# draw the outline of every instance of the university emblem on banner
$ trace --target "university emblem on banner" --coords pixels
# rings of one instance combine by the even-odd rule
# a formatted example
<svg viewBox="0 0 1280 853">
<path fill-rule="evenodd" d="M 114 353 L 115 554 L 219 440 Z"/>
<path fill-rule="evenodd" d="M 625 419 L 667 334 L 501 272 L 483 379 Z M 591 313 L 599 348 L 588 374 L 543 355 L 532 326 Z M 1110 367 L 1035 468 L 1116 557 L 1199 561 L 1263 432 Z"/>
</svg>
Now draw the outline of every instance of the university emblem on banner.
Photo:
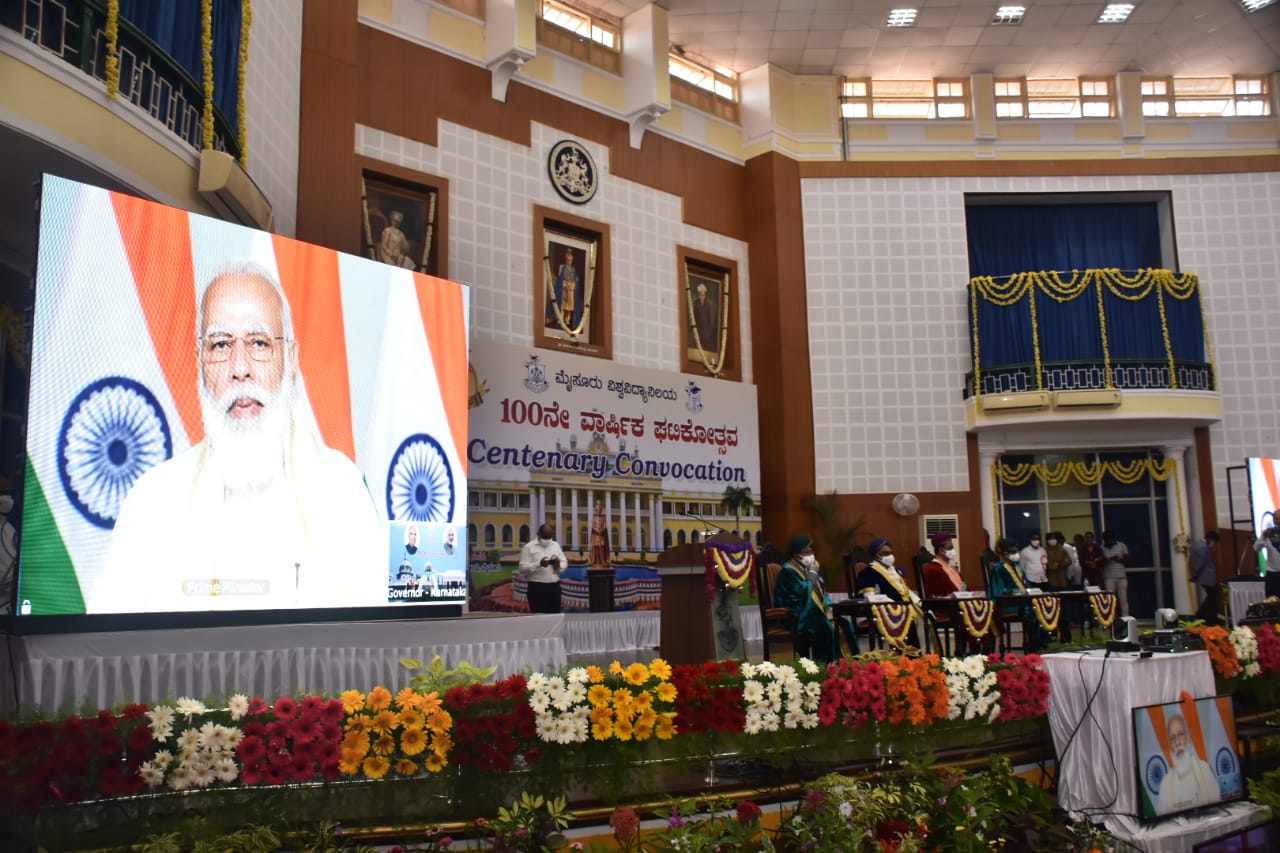
<svg viewBox="0 0 1280 853">
<path fill-rule="evenodd" d="M 687 383 L 686 392 L 687 396 L 686 405 L 686 409 L 692 413 L 697 413 L 703 411 L 703 403 L 701 399 L 701 388 L 691 381 Z"/>
<path fill-rule="evenodd" d="M 425 433 L 418 433 L 405 439 L 394 454 L 388 472 L 386 486 L 386 504 L 389 519 L 399 521 L 445 522 L 453 520 L 455 504 L 454 476 L 444 449 L 436 439 Z"/>
<path fill-rule="evenodd" d="M 594 161 L 587 149 L 577 141 L 563 140 L 553 146 L 548 158 L 548 172 L 552 185 L 563 199 L 573 204 L 585 204 L 593 198 L 598 187 L 598 175 Z"/>
<path fill-rule="evenodd" d="M 536 354 L 523 363 L 527 372 L 523 383 L 526 388 L 535 393 L 541 393 L 549 387 L 546 377 L 545 367 Z"/>
<path fill-rule="evenodd" d="M 1057 630 L 1062 610 L 1061 601 L 1057 596 L 1034 596 L 1031 601 L 1032 607 L 1039 622 L 1046 630 L 1051 632 Z"/>
<path fill-rule="evenodd" d="M 112 376 L 98 379 L 83 389 L 73 400 L 64 416 L 58 438 L 57 459 L 58 471 L 67 499 L 85 519 L 99 528 L 113 529 L 126 493 L 147 470 L 172 456 L 173 448 L 171 434 L 160 403 L 145 385 L 127 377 Z"/>
</svg>

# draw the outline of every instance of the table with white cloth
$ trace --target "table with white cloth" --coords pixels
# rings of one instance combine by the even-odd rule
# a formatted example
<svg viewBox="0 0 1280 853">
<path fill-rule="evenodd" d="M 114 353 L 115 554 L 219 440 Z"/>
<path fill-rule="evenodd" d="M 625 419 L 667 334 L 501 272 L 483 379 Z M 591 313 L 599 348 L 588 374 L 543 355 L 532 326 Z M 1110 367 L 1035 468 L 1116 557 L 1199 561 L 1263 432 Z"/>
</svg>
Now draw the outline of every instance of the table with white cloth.
<svg viewBox="0 0 1280 853">
<path fill-rule="evenodd" d="M 200 698 L 241 693 L 266 697 L 305 691 L 332 694 L 351 688 L 366 690 L 379 684 L 394 690 L 407 684 L 412 674 L 399 663 L 402 656 L 429 662 L 436 653 L 450 669 L 464 660 L 477 665 L 496 666 L 499 678 L 529 669 L 550 671 L 566 665 L 563 614 L 537 615 L 424 620 L 249 626 L 167 630 L 11 636 L 4 680 L 14 682 L 0 693 L 0 709 L 13 705 L 56 712 L 86 704 L 97 709 L 130 702 L 153 702 L 185 696 Z"/>
<path fill-rule="evenodd" d="M 1228 589 L 1228 617 L 1230 626 L 1234 627 L 1247 617 L 1249 605 L 1264 600 L 1266 596 L 1264 579 L 1260 576 L 1238 576 L 1225 581 L 1223 585 Z"/>
<path fill-rule="evenodd" d="M 1091 810 L 1132 815 L 1139 814 L 1132 709 L 1178 700 L 1184 690 L 1195 699 L 1215 695 L 1215 683 L 1208 652 L 1160 653 L 1141 659 L 1137 653 L 1096 652 L 1062 652 L 1043 656 L 1044 666 L 1050 677 L 1049 719 L 1057 756 L 1059 804 L 1068 811 Z"/>
</svg>

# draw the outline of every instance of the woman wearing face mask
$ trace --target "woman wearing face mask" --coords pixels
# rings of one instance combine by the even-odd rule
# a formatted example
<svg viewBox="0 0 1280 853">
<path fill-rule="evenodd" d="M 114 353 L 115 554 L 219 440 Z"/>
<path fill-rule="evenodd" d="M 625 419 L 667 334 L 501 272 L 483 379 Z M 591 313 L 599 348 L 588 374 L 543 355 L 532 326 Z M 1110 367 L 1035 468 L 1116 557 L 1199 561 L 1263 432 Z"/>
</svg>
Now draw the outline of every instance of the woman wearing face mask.
<svg viewBox="0 0 1280 853">
<path fill-rule="evenodd" d="M 949 598 L 955 593 L 967 589 L 957 564 L 957 551 L 954 544 L 954 535 L 951 531 L 935 532 L 930 540 L 934 550 L 934 559 L 923 567 L 923 581 L 926 598 Z M 941 626 L 956 622 L 955 641 L 957 654 L 967 654 L 971 646 L 975 652 L 981 651 L 981 642 L 971 639 L 960 622 L 961 617 L 946 609 L 930 610 L 933 621 Z"/>
<path fill-rule="evenodd" d="M 1001 596 L 1026 595 L 1026 585 L 1019 565 L 1021 558 L 1017 541 L 1005 538 L 998 541 L 996 550 L 1000 559 L 991 566 L 988 596 L 994 601 Z M 1025 651 L 1032 652 L 1041 647 L 1044 641 L 1043 631 L 1031 610 L 1030 601 L 998 603 L 998 616 L 1002 625 L 1021 620 L 1025 639 Z"/>
<path fill-rule="evenodd" d="M 826 593 L 819 564 L 814 554 L 811 535 L 798 533 L 790 541 L 788 550 L 790 557 L 779 572 L 772 595 L 774 606 L 788 608 L 796 617 L 798 630 L 809 639 L 809 655 L 816 661 L 829 662 L 839 658 L 836 622 L 832 617 L 830 599 Z M 843 618 L 839 623 L 849 648 L 856 651 L 856 641 Z"/>
</svg>

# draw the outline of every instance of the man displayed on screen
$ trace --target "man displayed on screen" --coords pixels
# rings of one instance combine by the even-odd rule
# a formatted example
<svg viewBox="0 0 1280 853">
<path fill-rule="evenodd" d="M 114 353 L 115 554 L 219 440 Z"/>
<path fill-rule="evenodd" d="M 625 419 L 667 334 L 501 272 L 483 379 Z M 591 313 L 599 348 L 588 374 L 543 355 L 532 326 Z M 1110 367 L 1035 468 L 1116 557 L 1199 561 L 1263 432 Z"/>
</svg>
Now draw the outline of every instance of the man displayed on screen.
<svg viewBox="0 0 1280 853">
<path fill-rule="evenodd" d="M 1169 719 L 1167 727 L 1171 757 L 1170 771 L 1162 779 L 1157 797 L 1157 814 L 1164 815 L 1183 811 L 1203 805 L 1217 803 L 1221 798 L 1217 780 L 1207 762 L 1198 756 L 1192 744 L 1185 717 L 1176 711 Z"/>
<path fill-rule="evenodd" d="M 347 456 L 324 445 L 305 394 L 289 303 L 273 273 L 250 261 L 226 265 L 199 294 L 196 353 L 205 437 L 193 447 L 143 474 L 125 499 L 114 530 L 107 566 L 96 581 L 86 606 L 92 612 L 289 608 L 386 603 L 380 567 L 385 560 L 384 528 L 358 469 Z"/>
</svg>

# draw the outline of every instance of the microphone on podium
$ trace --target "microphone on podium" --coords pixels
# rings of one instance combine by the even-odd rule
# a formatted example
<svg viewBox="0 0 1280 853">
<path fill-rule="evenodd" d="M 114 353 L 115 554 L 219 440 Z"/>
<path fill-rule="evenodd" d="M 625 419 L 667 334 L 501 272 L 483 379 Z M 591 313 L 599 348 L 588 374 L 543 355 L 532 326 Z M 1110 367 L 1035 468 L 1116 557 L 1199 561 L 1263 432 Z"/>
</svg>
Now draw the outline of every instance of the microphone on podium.
<svg viewBox="0 0 1280 853">
<path fill-rule="evenodd" d="M 697 521 L 705 527 L 713 528 L 719 532 L 726 535 L 733 535 L 728 530 L 717 524 L 701 517 L 693 513 L 685 511 L 681 515 Z"/>
</svg>

